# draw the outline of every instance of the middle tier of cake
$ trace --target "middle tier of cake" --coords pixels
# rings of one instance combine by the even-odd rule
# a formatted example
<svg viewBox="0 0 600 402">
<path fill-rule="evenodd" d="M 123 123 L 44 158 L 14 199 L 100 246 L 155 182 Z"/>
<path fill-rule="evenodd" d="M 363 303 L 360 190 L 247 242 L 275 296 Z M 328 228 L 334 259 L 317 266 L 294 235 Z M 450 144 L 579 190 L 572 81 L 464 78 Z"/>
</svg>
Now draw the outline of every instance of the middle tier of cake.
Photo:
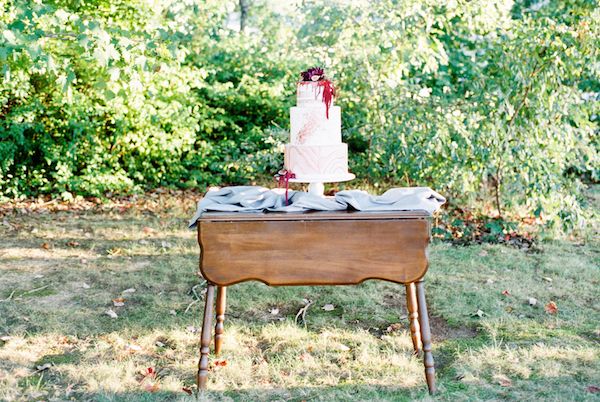
<svg viewBox="0 0 600 402">
<path fill-rule="evenodd" d="M 304 181 L 325 181 L 348 180 L 348 151 L 347 144 L 341 143 L 331 145 L 301 145 L 285 144 L 284 164 L 285 168 L 294 173 L 297 179 Z"/>
<path fill-rule="evenodd" d="M 339 144 L 342 142 L 341 129 L 341 109 L 337 106 L 331 106 L 329 110 L 329 118 L 326 117 L 325 106 L 323 103 L 292 107 L 290 110 L 290 143 L 294 145 L 328 145 Z"/>
</svg>

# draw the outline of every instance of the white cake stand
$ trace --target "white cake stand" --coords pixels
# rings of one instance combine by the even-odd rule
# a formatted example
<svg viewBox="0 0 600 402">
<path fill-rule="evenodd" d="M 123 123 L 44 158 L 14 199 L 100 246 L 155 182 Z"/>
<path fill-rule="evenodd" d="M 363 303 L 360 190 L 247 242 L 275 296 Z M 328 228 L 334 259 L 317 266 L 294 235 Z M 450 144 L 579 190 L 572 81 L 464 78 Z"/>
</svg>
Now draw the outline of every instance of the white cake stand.
<svg viewBox="0 0 600 402">
<path fill-rule="evenodd" d="M 335 182 L 342 182 L 351 180 L 355 178 L 355 175 L 351 173 L 345 173 L 347 174 L 331 175 L 307 175 L 299 176 L 295 178 L 290 178 L 288 182 L 295 183 L 309 183 L 308 189 L 308 193 L 319 196 L 324 196 L 324 183 Z"/>
</svg>

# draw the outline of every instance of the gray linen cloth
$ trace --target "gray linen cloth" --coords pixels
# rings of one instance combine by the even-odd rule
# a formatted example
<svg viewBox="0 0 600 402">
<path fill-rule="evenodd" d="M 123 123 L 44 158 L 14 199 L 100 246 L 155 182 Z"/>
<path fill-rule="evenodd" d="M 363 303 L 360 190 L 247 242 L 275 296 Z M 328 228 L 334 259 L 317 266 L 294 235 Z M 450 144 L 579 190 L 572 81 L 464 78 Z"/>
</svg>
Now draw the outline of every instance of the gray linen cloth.
<svg viewBox="0 0 600 402">
<path fill-rule="evenodd" d="M 195 227 L 197 221 L 204 212 L 254 212 L 258 213 L 267 211 L 272 212 L 302 212 L 311 210 L 326 211 L 331 211 L 352 209 L 360 211 L 387 211 L 410 210 L 423 210 L 431 214 L 440 208 L 446 201 L 444 197 L 427 187 L 392 188 L 379 196 L 374 196 L 362 190 L 346 190 L 336 193 L 334 197 L 323 197 L 304 192 L 289 190 L 288 195 L 289 205 L 285 206 L 285 189 L 270 189 L 257 186 L 233 186 L 210 191 L 198 202 L 197 211 L 189 223 L 190 228 Z"/>
</svg>

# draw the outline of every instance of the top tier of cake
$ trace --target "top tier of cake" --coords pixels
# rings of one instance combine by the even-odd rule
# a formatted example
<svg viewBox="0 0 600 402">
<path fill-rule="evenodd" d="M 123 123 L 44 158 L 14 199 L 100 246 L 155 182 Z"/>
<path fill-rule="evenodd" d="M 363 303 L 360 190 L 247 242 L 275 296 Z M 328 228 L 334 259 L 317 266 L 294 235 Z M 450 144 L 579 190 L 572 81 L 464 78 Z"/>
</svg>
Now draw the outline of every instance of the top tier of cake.
<svg viewBox="0 0 600 402">
<path fill-rule="evenodd" d="M 320 82 L 299 82 L 297 86 L 297 106 L 321 106 L 325 107 L 325 103 L 323 99 L 324 89 L 324 85 Z M 330 108 L 334 103 L 334 98 L 331 98 Z"/>
</svg>

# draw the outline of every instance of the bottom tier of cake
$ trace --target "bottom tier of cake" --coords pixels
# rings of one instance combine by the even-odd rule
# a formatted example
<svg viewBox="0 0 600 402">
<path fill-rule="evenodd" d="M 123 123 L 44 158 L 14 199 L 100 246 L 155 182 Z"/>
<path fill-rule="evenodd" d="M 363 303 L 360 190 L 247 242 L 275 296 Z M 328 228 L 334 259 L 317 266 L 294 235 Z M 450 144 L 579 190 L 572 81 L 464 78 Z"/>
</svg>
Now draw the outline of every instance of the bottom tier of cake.
<svg viewBox="0 0 600 402">
<path fill-rule="evenodd" d="M 331 145 L 297 145 L 285 144 L 284 167 L 288 170 L 295 174 L 297 181 L 322 181 L 326 182 L 351 180 L 354 176 L 348 173 L 348 151 L 347 144 L 342 143 Z M 326 179 L 328 178 L 340 178 L 338 180 Z M 317 180 L 320 178 L 325 180 Z"/>
</svg>

